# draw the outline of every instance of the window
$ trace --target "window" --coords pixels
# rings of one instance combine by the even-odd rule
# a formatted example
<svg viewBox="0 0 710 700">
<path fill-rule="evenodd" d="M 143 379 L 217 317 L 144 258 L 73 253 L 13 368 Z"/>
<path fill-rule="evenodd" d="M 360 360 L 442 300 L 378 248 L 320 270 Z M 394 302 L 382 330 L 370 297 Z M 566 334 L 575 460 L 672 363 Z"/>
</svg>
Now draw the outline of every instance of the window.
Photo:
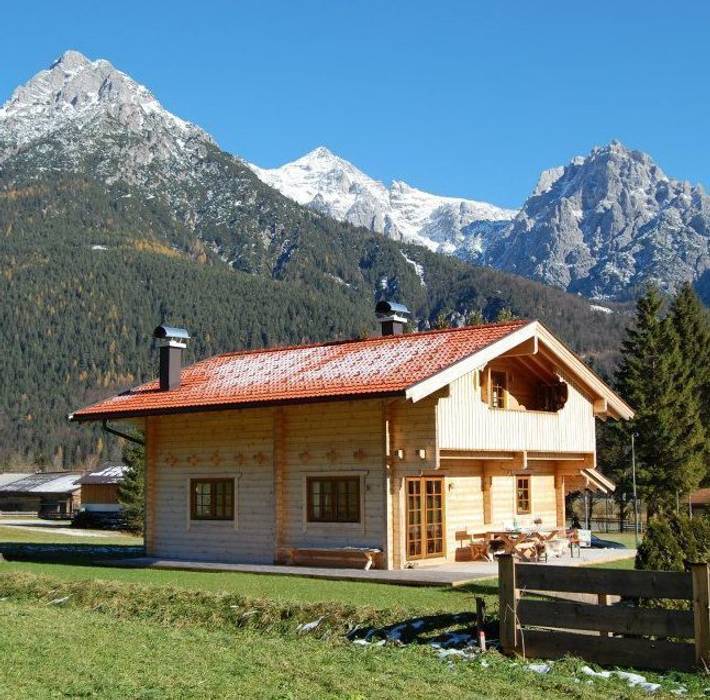
<svg viewBox="0 0 710 700">
<path fill-rule="evenodd" d="M 530 491 L 530 476 L 518 476 L 516 479 L 516 514 L 529 514 L 531 510 Z"/>
<path fill-rule="evenodd" d="M 211 479 L 191 479 L 191 520 L 234 520 L 234 479 L 227 478 Z"/>
<path fill-rule="evenodd" d="M 506 372 L 500 371 L 491 371 L 491 383 L 490 406 L 494 408 L 506 408 L 507 377 Z"/>
<path fill-rule="evenodd" d="M 356 523 L 360 522 L 360 477 L 315 477 L 307 479 L 307 522 L 327 522 Z"/>
</svg>

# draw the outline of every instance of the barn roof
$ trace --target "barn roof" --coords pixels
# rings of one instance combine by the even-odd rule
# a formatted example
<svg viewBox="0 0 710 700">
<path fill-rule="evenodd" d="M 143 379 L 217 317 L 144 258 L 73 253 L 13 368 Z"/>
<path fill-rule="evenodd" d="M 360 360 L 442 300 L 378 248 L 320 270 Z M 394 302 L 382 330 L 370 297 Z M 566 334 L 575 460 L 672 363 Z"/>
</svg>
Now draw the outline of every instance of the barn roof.
<svg viewBox="0 0 710 700">
<path fill-rule="evenodd" d="M 81 421 L 127 418 L 190 411 L 233 408 L 324 400 L 401 395 L 416 401 L 450 382 L 457 374 L 485 364 L 496 355 L 544 331 L 555 344 L 564 347 L 536 321 L 515 320 L 508 322 L 408 334 L 222 354 L 202 361 L 183 369 L 180 387 L 161 391 L 158 381 L 149 382 L 69 415 L 70 420 Z M 608 396 L 611 403 L 630 409 L 569 350 L 564 349 L 568 356 L 562 358 L 563 362 L 571 364 L 594 385 L 599 395 Z"/>
<path fill-rule="evenodd" d="M 17 473 L 5 472 L 0 474 L 0 487 L 5 485 L 19 480 L 27 476 L 27 473 Z"/>
<path fill-rule="evenodd" d="M 128 469 L 128 466 L 123 464 L 104 464 L 101 468 L 85 474 L 81 478 L 78 483 L 82 485 L 116 485 L 120 483 L 124 475 Z"/>
<path fill-rule="evenodd" d="M 82 473 L 62 472 L 51 472 L 47 473 L 23 474 L 20 479 L 0 485 L 0 493 L 14 493 L 55 494 L 70 493 L 80 488 L 78 481 Z"/>
</svg>

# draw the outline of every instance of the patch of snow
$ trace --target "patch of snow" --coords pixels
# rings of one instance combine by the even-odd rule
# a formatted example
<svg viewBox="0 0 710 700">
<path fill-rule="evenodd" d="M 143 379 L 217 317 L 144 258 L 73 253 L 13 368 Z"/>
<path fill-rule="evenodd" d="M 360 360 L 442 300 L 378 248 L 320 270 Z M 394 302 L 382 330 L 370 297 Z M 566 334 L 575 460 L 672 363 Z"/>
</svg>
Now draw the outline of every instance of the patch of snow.
<svg viewBox="0 0 710 700">
<path fill-rule="evenodd" d="M 314 631 L 320 625 L 324 618 L 322 617 L 316 620 L 306 623 L 299 624 L 296 629 L 299 634 L 303 634 Z"/>
<path fill-rule="evenodd" d="M 410 258 L 402 251 L 400 251 L 402 256 L 408 264 L 409 263 L 414 268 L 415 272 L 419 278 L 421 287 L 426 287 L 426 283 L 424 279 L 424 269 L 422 265 L 416 261 Z"/>
<path fill-rule="evenodd" d="M 612 309 L 608 307 L 603 306 L 594 304 L 590 304 L 590 309 L 594 311 L 603 313 L 607 314 L 611 314 L 614 313 Z"/>
<path fill-rule="evenodd" d="M 622 671 L 594 671 L 590 666 L 583 666 L 580 671 L 587 676 L 609 679 L 615 676 L 627 682 L 630 687 L 637 687 L 650 693 L 654 693 L 661 687 L 660 684 L 647 681 L 645 677 L 639 674 Z"/>
<path fill-rule="evenodd" d="M 96 244 L 91 246 L 91 250 L 103 251 L 108 250 L 108 247 L 103 245 Z"/>
<path fill-rule="evenodd" d="M 532 663 L 525 666 L 528 671 L 540 674 L 546 674 L 550 672 L 552 668 L 551 663 Z"/>
</svg>

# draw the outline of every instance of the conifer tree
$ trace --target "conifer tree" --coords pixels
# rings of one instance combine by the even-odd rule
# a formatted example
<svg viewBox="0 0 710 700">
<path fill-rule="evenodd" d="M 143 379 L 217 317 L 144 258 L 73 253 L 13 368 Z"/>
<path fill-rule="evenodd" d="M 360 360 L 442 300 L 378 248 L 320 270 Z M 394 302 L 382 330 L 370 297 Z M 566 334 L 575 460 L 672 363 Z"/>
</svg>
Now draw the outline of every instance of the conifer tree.
<svg viewBox="0 0 710 700">
<path fill-rule="evenodd" d="M 638 481 L 650 513 L 673 508 L 677 499 L 697 487 L 704 473 L 703 461 L 705 442 L 700 415 L 699 397 L 689 364 L 682 354 L 680 341 L 670 317 L 660 318 L 662 300 L 656 289 L 650 288 L 637 302 L 637 314 L 634 326 L 628 330 L 623 346 L 623 359 L 617 375 L 617 384 L 621 393 L 637 412 L 635 418 L 619 432 L 629 440 L 631 432 L 636 433 Z"/>
<path fill-rule="evenodd" d="M 118 498 L 124 510 L 124 516 L 127 529 L 136 532 L 142 532 L 144 527 L 144 485 L 145 463 L 145 450 L 143 445 L 129 442 L 123 450 L 123 459 L 128 468 L 119 486 Z"/>
</svg>

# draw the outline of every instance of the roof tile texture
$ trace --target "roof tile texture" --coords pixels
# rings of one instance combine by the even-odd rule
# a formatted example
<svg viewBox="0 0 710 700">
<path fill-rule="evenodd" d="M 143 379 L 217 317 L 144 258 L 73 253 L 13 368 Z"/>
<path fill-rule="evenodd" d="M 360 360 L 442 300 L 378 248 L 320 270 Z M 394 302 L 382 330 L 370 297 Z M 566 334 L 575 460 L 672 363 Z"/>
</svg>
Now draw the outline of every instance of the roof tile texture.
<svg viewBox="0 0 710 700">
<path fill-rule="evenodd" d="M 98 419 L 102 417 L 139 415 L 207 407 L 265 404 L 293 401 L 387 394 L 401 392 L 526 325 L 527 320 L 402 335 L 223 354 L 199 362 L 183 369 L 181 386 L 169 391 L 161 391 L 154 381 L 75 412 L 74 419 Z"/>
</svg>

